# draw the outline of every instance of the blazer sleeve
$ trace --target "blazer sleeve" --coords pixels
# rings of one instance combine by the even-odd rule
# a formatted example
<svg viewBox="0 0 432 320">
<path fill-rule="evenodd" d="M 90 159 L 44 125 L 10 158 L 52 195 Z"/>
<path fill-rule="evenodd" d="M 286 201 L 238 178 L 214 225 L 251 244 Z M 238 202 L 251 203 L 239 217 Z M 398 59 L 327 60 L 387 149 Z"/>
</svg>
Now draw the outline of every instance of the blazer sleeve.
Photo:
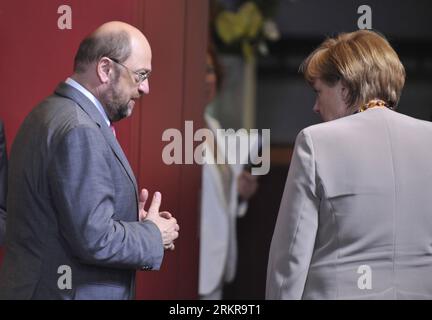
<svg viewBox="0 0 432 320">
<path fill-rule="evenodd" d="M 50 187 L 53 201 L 57 212 L 59 228 L 61 235 L 67 242 L 73 254 L 82 261 L 91 264 L 123 268 L 159 269 L 163 258 L 163 246 L 160 232 L 154 223 L 148 221 L 144 222 L 130 222 L 114 220 L 114 184 L 109 163 L 109 150 L 99 131 L 94 128 L 80 126 L 70 130 L 61 140 L 50 160 Z"/>
<path fill-rule="evenodd" d="M 6 225 L 6 209 L 7 187 L 8 163 L 7 156 L 5 136 L 3 124 L 4 123 L 0 122 L 0 246 L 3 245 L 4 241 Z"/>
<path fill-rule="evenodd" d="M 280 207 L 271 245 L 267 272 L 266 299 L 301 299 L 303 294 L 314 246 L 318 223 L 319 200 L 316 190 L 316 169 L 312 141 L 307 131 L 303 130 L 297 137 L 283 196 Z"/>
</svg>

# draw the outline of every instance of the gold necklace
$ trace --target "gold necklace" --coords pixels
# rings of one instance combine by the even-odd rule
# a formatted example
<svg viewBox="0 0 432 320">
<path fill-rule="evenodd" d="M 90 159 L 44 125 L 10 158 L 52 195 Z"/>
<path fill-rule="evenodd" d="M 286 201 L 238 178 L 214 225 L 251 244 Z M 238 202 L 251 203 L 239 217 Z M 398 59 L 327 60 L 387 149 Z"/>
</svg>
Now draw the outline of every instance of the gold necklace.
<svg viewBox="0 0 432 320">
<path fill-rule="evenodd" d="M 373 99 L 371 100 L 360 107 L 359 111 L 361 112 L 365 111 L 370 108 L 379 107 L 388 107 L 388 105 L 385 101 L 378 99 Z"/>
</svg>

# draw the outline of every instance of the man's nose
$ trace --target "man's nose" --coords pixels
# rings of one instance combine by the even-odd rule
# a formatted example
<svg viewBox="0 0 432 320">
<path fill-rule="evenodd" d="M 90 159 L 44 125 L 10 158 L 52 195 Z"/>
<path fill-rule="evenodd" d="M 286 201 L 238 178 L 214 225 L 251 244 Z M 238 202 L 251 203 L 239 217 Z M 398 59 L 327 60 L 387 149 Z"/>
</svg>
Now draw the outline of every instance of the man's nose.
<svg viewBox="0 0 432 320">
<path fill-rule="evenodd" d="M 149 82 L 147 78 L 146 80 L 145 80 L 139 85 L 138 89 L 141 94 L 148 94 L 149 92 Z"/>
</svg>

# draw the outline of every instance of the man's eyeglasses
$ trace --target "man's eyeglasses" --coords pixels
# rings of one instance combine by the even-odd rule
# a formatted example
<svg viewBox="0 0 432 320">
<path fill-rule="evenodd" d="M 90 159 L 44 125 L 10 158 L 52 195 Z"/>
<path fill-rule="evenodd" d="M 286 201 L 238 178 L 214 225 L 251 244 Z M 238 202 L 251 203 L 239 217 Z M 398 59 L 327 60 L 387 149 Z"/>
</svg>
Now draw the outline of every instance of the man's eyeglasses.
<svg viewBox="0 0 432 320">
<path fill-rule="evenodd" d="M 152 71 L 148 70 L 141 72 L 137 72 L 132 70 L 123 64 L 118 61 L 119 60 L 112 58 L 108 58 L 111 60 L 117 64 L 118 64 L 126 69 L 130 72 L 132 72 L 135 76 L 136 74 L 135 80 L 138 85 L 140 85 L 147 79 L 148 79 Z"/>
</svg>

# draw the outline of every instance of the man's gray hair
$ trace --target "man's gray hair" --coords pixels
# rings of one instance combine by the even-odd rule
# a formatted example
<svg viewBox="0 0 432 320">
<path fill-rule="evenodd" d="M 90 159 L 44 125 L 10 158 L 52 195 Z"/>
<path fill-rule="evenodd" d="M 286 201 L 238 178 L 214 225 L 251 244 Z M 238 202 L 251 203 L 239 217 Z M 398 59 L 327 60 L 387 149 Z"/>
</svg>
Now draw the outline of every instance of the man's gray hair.
<svg viewBox="0 0 432 320">
<path fill-rule="evenodd" d="M 74 61 L 74 72 L 80 73 L 85 71 L 87 66 L 91 63 L 99 61 L 103 57 L 108 57 L 122 63 L 128 59 L 131 54 L 131 47 L 130 38 L 127 32 L 123 31 L 118 32 L 114 32 L 101 35 L 91 35 L 85 38 L 80 45 Z"/>
</svg>

